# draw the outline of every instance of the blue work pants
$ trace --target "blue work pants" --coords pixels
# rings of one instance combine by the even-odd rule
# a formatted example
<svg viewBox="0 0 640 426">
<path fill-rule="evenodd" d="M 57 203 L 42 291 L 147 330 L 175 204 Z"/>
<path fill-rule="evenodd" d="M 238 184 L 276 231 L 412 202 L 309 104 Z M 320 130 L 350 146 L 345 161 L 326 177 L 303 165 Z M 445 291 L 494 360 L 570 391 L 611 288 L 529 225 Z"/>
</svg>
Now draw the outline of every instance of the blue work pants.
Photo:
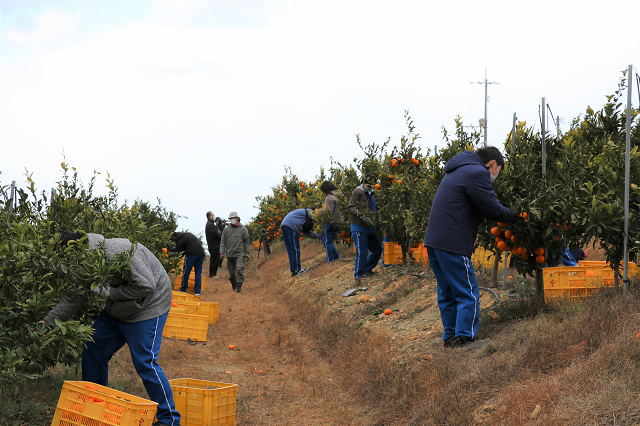
<svg viewBox="0 0 640 426">
<path fill-rule="evenodd" d="M 287 226 L 281 226 L 282 236 L 288 256 L 290 268 L 290 270 L 293 274 L 293 272 L 301 270 L 300 252 L 299 235 L 292 229 Z"/>
<path fill-rule="evenodd" d="M 340 258 L 334 243 L 335 236 L 338 229 L 335 225 L 331 224 L 324 224 L 323 244 L 324 243 L 327 256 L 327 262 L 330 263 Z"/>
<path fill-rule="evenodd" d="M 355 266 L 354 274 L 356 279 L 364 277 L 364 274 L 373 270 L 377 265 L 382 253 L 382 246 L 379 239 L 372 228 L 366 232 L 352 231 L 352 236 L 356 251 Z"/>
<path fill-rule="evenodd" d="M 181 292 L 186 292 L 188 287 L 188 280 L 192 269 L 194 269 L 195 279 L 194 286 L 194 290 L 195 294 L 201 294 L 201 285 L 202 269 L 205 256 L 203 255 L 194 255 L 192 256 L 186 256 L 185 259 L 184 268 L 182 277 L 182 281 L 180 289 Z"/>
<path fill-rule="evenodd" d="M 156 416 L 159 421 L 170 426 L 180 426 L 180 414 L 176 411 L 171 387 L 162 369 L 157 361 L 161 346 L 162 334 L 168 313 L 156 318 L 137 322 L 126 322 L 115 319 L 103 310 L 97 318 L 93 326 L 93 341 L 87 341 L 82 355 L 82 379 L 108 387 L 108 375 L 109 361 L 116 352 L 126 343 L 129 347 L 133 364 L 144 385 L 150 400 L 158 403 Z"/>
<path fill-rule="evenodd" d="M 462 255 L 447 252 L 427 247 L 430 265 L 437 280 L 437 296 L 444 330 L 443 341 L 455 336 L 465 336 L 474 340 L 479 327 L 479 290 L 472 263 L 470 258 Z"/>
</svg>

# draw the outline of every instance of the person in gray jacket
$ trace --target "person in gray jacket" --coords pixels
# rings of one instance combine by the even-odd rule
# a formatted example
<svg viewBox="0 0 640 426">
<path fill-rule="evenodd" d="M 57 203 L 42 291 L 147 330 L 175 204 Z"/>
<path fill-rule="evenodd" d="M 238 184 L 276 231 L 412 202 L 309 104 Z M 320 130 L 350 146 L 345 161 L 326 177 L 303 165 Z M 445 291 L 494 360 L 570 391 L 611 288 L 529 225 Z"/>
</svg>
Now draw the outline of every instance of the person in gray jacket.
<svg viewBox="0 0 640 426">
<path fill-rule="evenodd" d="M 163 371 L 157 361 L 160 350 L 163 330 L 172 301 L 172 291 L 170 279 L 159 260 L 143 244 L 135 244 L 131 258 L 131 269 L 121 276 L 112 277 L 109 288 L 96 287 L 95 291 L 102 293 L 106 298 L 105 307 L 93 324 L 93 341 L 87 341 L 82 356 L 82 380 L 108 386 L 108 374 L 109 360 L 126 343 L 129 347 L 134 367 L 142 380 L 150 399 L 158 404 L 155 425 L 180 426 L 180 414 L 176 411 L 171 388 Z M 79 240 L 86 235 L 90 251 L 99 248 L 105 250 L 108 260 L 113 260 L 120 253 L 132 250 L 132 244 L 128 239 L 120 238 L 106 239 L 99 234 L 64 231 L 61 235 L 60 246 L 66 246 L 70 240 Z M 72 287 L 45 318 L 43 322 L 54 323 L 56 319 L 64 322 L 81 310 L 86 299 L 79 296 Z"/>
<path fill-rule="evenodd" d="M 324 203 L 329 214 L 331 214 L 332 219 L 332 223 L 326 224 L 324 226 L 323 241 L 327 255 L 327 262 L 330 263 L 341 258 L 334 244 L 335 235 L 338 232 L 343 221 L 343 218 L 338 208 L 338 201 L 337 194 L 339 190 L 331 181 L 325 181 L 320 185 L 320 189 L 326 196 Z"/>
<path fill-rule="evenodd" d="M 232 289 L 237 293 L 241 293 L 241 288 L 244 282 L 244 273 L 245 261 L 249 258 L 250 252 L 250 240 L 248 230 L 240 222 L 240 218 L 236 212 L 231 212 L 229 215 L 230 224 L 224 228 L 221 238 L 220 247 L 220 257 L 221 261 L 227 254 L 227 269 L 229 272 L 229 279 L 232 285 Z"/>
</svg>

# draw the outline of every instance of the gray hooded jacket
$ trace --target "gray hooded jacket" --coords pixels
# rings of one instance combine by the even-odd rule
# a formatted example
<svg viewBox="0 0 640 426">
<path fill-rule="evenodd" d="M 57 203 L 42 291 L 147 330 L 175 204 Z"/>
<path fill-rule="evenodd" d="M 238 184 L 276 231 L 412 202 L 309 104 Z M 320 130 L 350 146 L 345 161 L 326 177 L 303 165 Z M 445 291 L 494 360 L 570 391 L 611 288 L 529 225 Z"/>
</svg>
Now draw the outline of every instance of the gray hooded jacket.
<svg viewBox="0 0 640 426">
<path fill-rule="evenodd" d="M 131 259 L 131 270 L 122 277 L 113 277 L 109 288 L 96 288 L 95 290 L 107 296 L 105 307 L 106 312 L 116 319 L 126 322 L 138 322 L 159 317 L 168 312 L 171 306 L 172 296 L 172 289 L 170 280 L 164 268 L 157 258 L 143 244 L 136 244 L 134 253 Z M 109 260 L 114 259 L 117 254 L 131 249 L 131 241 L 121 238 L 105 239 L 102 235 L 89 233 L 87 235 L 90 249 L 103 248 Z M 45 319 L 48 323 L 53 323 L 55 318 L 66 321 L 82 308 L 82 302 L 75 297 L 75 290 L 71 289 L 49 313 Z"/>
</svg>

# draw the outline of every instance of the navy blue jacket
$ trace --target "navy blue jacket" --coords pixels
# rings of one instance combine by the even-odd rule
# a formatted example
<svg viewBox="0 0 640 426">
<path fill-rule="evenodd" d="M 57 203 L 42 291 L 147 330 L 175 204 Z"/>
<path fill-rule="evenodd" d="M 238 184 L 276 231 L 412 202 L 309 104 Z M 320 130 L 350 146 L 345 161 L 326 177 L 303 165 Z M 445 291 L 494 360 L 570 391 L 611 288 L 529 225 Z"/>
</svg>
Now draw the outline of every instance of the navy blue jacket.
<svg viewBox="0 0 640 426">
<path fill-rule="evenodd" d="M 500 222 L 512 222 L 514 214 L 499 202 L 492 185 L 489 172 L 478 155 L 471 151 L 465 151 L 454 156 L 445 166 L 445 176 L 437 190 L 432 206 L 426 233 L 424 245 L 436 249 L 469 257 L 472 253 L 477 234 L 477 229 L 482 218 Z"/>
</svg>

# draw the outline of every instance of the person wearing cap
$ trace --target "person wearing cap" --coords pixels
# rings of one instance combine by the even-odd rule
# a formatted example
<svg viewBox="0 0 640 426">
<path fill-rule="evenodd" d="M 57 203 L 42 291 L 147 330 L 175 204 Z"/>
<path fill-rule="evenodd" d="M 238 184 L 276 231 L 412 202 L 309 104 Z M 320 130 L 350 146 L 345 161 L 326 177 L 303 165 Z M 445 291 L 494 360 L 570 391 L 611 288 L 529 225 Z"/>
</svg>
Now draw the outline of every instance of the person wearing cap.
<svg viewBox="0 0 640 426">
<path fill-rule="evenodd" d="M 200 241 L 195 235 L 189 232 L 174 232 L 171 240 L 176 243 L 176 251 L 180 253 L 184 253 L 185 259 L 181 286 L 179 292 L 186 292 L 188 287 L 188 281 L 192 269 L 194 269 L 195 278 L 194 283 L 194 292 L 196 296 L 200 296 L 201 290 L 202 270 L 205 254 L 204 250 Z"/>
<path fill-rule="evenodd" d="M 233 211 L 229 215 L 230 224 L 224 228 L 221 238 L 220 247 L 220 260 L 224 259 L 225 253 L 227 256 L 227 269 L 229 272 L 229 278 L 234 292 L 239 293 L 244 282 L 244 273 L 245 261 L 249 258 L 251 245 L 248 230 L 240 223 L 240 219 L 237 212 Z"/>
<path fill-rule="evenodd" d="M 291 274 L 293 277 L 305 273 L 308 269 L 301 268 L 300 253 L 300 248 L 299 239 L 301 234 L 314 239 L 321 239 L 322 236 L 312 231 L 314 223 L 313 216 L 315 209 L 309 208 L 303 208 L 294 210 L 286 215 L 282 221 L 280 228 L 282 233 L 282 237 L 288 256 Z"/>
<path fill-rule="evenodd" d="M 371 217 L 377 211 L 375 196 L 373 189 L 373 184 L 375 181 L 375 175 L 368 173 L 363 178 L 360 185 L 353 190 L 348 204 L 348 209 L 351 215 L 350 219 L 352 236 L 356 252 L 354 276 L 356 280 L 362 280 L 373 274 L 373 270 L 377 265 L 382 253 L 382 246 L 373 225 Z"/>
</svg>

